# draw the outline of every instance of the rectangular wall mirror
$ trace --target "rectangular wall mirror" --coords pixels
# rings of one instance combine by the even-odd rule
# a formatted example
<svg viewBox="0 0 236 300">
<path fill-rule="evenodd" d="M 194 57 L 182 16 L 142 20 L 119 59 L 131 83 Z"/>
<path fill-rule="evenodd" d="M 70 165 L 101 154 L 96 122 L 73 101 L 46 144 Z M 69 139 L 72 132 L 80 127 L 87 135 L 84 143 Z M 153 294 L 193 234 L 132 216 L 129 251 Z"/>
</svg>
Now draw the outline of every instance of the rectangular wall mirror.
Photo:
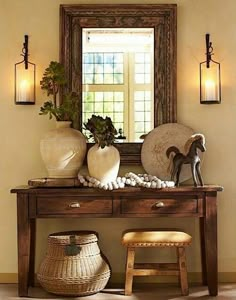
<svg viewBox="0 0 236 300">
<path fill-rule="evenodd" d="M 117 142 L 143 142 L 142 136 L 154 128 L 153 76 L 153 45 L 154 32 L 153 28 L 83 28 L 82 33 L 82 54 L 83 66 L 82 71 L 83 77 L 82 100 L 82 123 L 86 122 L 93 114 L 110 117 L 113 121 L 115 127 L 119 133 L 118 135 Z"/>
<path fill-rule="evenodd" d="M 121 154 L 121 162 L 128 164 L 140 164 L 140 152 L 144 135 L 157 126 L 169 122 L 176 122 L 176 4 L 150 5 L 60 5 L 60 61 L 64 64 L 69 84 L 67 89 L 79 92 L 79 109 L 77 121 L 72 125 L 82 131 L 82 124 L 93 114 L 104 116 L 110 116 L 118 132 L 117 145 Z"/>
</svg>

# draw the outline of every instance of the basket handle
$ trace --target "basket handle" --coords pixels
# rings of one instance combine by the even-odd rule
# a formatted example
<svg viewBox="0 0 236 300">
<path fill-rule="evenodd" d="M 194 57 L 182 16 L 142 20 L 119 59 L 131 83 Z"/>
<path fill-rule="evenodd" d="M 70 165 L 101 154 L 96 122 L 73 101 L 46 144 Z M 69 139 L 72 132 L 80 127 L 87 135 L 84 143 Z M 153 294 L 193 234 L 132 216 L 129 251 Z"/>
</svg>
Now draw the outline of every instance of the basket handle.
<svg viewBox="0 0 236 300">
<path fill-rule="evenodd" d="M 70 238 L 70 244 L 65 246 L 65 255 L 68 256 L 75 256 L 79 254 L 81 250 L 81 247 L 76 245 L 76 236 L 74 235 L 70 235 L 69 240 Z"/>
</svg>

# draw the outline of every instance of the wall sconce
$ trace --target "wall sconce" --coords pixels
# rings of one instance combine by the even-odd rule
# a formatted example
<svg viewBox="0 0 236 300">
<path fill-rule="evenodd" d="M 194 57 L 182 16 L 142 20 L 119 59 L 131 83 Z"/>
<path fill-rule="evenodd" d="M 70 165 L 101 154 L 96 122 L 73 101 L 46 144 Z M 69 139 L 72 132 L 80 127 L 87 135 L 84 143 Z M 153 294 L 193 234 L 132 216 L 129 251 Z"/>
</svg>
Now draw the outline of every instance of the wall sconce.
<svg viewBox="0 0 236 300">
<path fill-rule="evenodd" d="M 210 41 L 210 34 L 206 34 L 206 61 L 200 63 L 200 103 L 203 104 L 217 104 L 221 103 L 221 86 L 220 67 L 220 63 L 216 62 L 211 57 L 213 54 L 213 49 L 212 44 Z"/>
<path fill-rule="evenodd" d="M 24 59 L 22 61 L 15 64 L 15 104 L 24 105 L 30 105 L 35 104 L 35 71 L 36 67 L 35 64 L 28 61 L 28 34 L 23 37 L 25 38 L 25 42 L 23 44 L 22 52 L 21 56 L 22 55 Z"/>
</svg>

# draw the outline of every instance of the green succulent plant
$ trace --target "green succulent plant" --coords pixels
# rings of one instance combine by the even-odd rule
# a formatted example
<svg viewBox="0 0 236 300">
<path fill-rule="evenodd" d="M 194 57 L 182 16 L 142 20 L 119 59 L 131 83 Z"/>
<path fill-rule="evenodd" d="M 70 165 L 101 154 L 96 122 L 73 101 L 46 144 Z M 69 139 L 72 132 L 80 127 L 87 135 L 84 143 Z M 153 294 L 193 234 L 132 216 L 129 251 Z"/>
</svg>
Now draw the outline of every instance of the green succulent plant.
<svg viewBox="0 0 236 300">
<path fill-rule="evenodd" d="M 66 85 L 67 81 L 66 80 L 64 66 L 60 63 L 55 61 L 51 61 L 48 67 L 46 68 L 41 81 L 40 80 L 41 89 L 47 91 L 48 96 L 52 95 L 53 99 L 46 101 L 40 109 L 39 115 L 48 115 L 51 120 L 53 116 L 58 121 L 74 121 L 78 116 L 78 111 L 79 107 L 78 103 L 78 94 L 74 92 L 65 93 L 62 97 L 62 103 L 59 103 L 59 99 L 58 99 L 60 87 L 61 88 Z"/>
<path fill-rule="evenodd" d="M 115 141 L 115 136 L 117 133 L 117 131 L 114 126 L 110 117 L 105 116 L 107 117 L 104 118 L 100 116 L 96 115 L 93 114 L 91 118 L 85 123 L 84 124 L 85 129 L 91 132 L 92 135 L 95 143 L 97 143 L 102 149 L 103 147 L 112 145 Z"/>
</svg>

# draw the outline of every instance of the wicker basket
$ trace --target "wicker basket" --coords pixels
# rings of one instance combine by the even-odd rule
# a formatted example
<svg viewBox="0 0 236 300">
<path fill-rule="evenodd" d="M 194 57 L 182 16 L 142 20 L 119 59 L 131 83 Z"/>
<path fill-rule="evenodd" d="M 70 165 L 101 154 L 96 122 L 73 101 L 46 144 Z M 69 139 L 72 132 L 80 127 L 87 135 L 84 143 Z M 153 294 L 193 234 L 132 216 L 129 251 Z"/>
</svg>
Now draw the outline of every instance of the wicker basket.
<svg viewBox="0 0 236 300">
<path fill-rule="evenodd" d="M 96 232 L 88 231 L 79 231 L 75 232 L 64 232 L 51 234 L 48 238 L 48 246 L 46 255 L 41 264 L 37 276 L 38 280 L 44 289 L 49 292 L 60 295 L 73 296 L 83 296 L 97 293 L 105 287 L 111 275 L 111 270 L 106 258 L 101 254 L 97 242 L 98 240 Z"/>
</svg>

